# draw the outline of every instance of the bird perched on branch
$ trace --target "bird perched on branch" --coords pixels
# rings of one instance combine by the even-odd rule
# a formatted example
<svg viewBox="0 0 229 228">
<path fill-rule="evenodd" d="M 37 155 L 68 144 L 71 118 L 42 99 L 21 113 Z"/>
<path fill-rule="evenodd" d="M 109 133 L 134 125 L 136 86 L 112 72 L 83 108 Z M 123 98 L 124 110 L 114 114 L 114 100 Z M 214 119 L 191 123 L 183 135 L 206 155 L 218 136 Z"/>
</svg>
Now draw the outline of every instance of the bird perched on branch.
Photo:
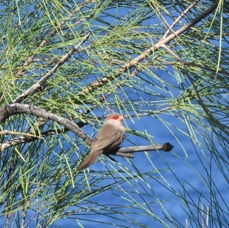
<svg viewBox="0 0 229 228">
<path fill-rule="evenodd" d="M 91 152 L 82 162 L 78 167 L 78 171 L 84 169 L 88 167 L 95 162 L 96 159 L 103 153 L 108 153 L 114 151 L 120 145 L 123 140 L 125 136 L 125 130 L 123 126 L 122 127 L 122 122 L 125 118 L 119 114 L 115 113 L 111 113 L 106 119 L 97 137 L 93 142 L 91 148 Z"/>
</svg>

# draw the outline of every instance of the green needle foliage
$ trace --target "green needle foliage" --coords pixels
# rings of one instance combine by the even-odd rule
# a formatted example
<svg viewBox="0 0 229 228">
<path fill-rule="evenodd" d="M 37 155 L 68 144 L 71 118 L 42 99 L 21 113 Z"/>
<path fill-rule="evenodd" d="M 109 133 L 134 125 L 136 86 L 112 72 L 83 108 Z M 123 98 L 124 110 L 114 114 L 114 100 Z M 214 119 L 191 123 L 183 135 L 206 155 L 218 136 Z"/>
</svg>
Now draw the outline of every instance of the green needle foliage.
<svg viewBox="0 0 229 228">
<path fill-rule="evenodd" d="M 158 152 L 136 154 L 134 160 L 124 158 L 117 163 L 102 155 L 98 163 L 83 171 L 79 172 L 76 167 L 90 149 L 86 142 L 71 131 L 67 127 L 48 118 L 40 118 L 32 113 L 28 114 L 20 112 L 6 118 L 0 125 L 0 223 L 7 227 L 48 227 L 52 225 L 60 226 L 69 220 L 78 227 L 146 227 L 150 224 L 155 227 L 229 227 L 227 196 L 228 183 L 229 127 L 229 72 L 228 62 L 229 56 L 229 26 L 228 19 L 229 5 L 223 0 L 175 1 L 157 0 L 139 1 L 92 1 L 62 0 L 42 1 L 21 1 L 13 0 L 0 2 L 0 107 L 3 111 L 10 105 L 19 103 L 29 105 L 70 120 L 90 136 L 94 138 L 102 124 L 104 117 L 112 110 L 125 115 L 127 132 L 125 146 L 138 146 L 140 142 L 152 145 L 169 141 L 175 146 L 171 154 Z M 163 130 L 163 135 L 158 135 L 154 130 L 155 126 Z M 174 215 L 173 209 L 184 215 L 180 219 Z M 188 176 L 183 176 L 186 172 L 194 177 L 196 183 Z M 219 178 L 223 186 L 217 186 Z M 179 170 L 179 166 L 185 167 L 185 170 Z"/>
</svg>

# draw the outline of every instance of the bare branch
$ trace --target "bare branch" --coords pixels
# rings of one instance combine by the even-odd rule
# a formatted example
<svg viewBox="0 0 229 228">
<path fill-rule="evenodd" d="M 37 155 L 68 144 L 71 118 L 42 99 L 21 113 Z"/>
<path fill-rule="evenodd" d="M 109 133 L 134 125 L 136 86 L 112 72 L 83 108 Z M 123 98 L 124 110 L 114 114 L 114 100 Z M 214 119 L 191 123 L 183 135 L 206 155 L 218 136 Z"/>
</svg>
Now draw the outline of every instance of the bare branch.
<svg viewBox="0 0 229 228">
<path fill-rule="evenodd" d="M 42 137 L 32 134 L 28 133 L 18 132 L 5 130 L 4 131 L 0 131 L 0 135 L 5 135 L 9 134 L 14 135 L 21 135 L 29 137 L 35 137 L 42 138 Z"/>
<path fill-rule="evenodd" d="M 45 46 L 47 44 L 51 37 L 52 37 L 60 30 L 62 26 L 74 16 L 80 9 L 81 8 L 93 2 L 93 0 L 89 0 L 83 3 L 78 5 L 78 7 L 71 12 L 64 20 L 57 24 L 56 28 L 53 29 L 50 33 L 46 39 L 42 40 L 38 47 L 41 48 Z M 27 66 L 34 62 L 34 60 L 35 54 L 32 54 L 31 56 L 27 58 L 23 65 L 26 66 Z M 24 70 L 24 68 L 22 69 L 20 69 L 16 74 L 17 77 L 23 74 Z"/>
<path fill-rule="evenodd" d="M 109 82 L 111 80 L 113 80 L 118 77 L 132 67 L 136 66 L 137 64 L 166 44 L 172 41 L 172 40 L 180 35 L 196 24 L 200 21 L 205 17 L 214 11 L 217 7 L 219 3 L 219 0 L 218 0 L 210 7 L 199 16 L 189 23 L 178 30 L 174 32 L 170 35 L 166 37 L 161 39 L 152 47 L 147 50 L 143 53 L 122 66 L 118 71 L 119 72 L 104 77 L 85 88 L 76 95 L 76 98 L 79 99 L 85 96 L 89 93 L 95 90 Z"/>
<path fill-rule="evenodd" d="M 103 154 L 109 157 L 109 155 L 114 155 L 123 157 L 134 158 L 134 154 L 132 153 L 138 152 L 153 151 L 157 151 L 161 150 L 167 152 L 171 151 L 174 147 L 173 145 L 172 145 L 168 142 L 165 143 L 161 145 L 150 145 L 136 146 L 121 148 L 117 149 L 119 150 L 113 151 L 114 152 L 107 154 L 105 153 Z"/>
<path fill-rule="evenodd" d="M 40 109 L 34 106 L 25 104 L 21 104 L 15 103 L 17 104 L 11 104 L 0 108 L 0 123 L 2 123 L 11 116 L 18 114 L 31 114 L 45 119 L 49 119 L 54 121 L 64 126 L 73 132 L 84 141 L 85 141 L 86 144 L 91 145 L 92 140 L 90 136 L 89 136 L 82 130 L 72 121 L 69 120 L 65 118 L 46 111 L 44 109 Z"/>
<path fill-rule="evenodd" d="M 214 11 L 217 7 L 219 3 L 219 0 L 217 1 L 210 7 L 200 15 L 192 21 L 175 32 L 165 38 L 163 38 L 156 44 L 158 44 L 160 48 L 162 44 L 166 44 L 176 37 L 180 35 L 186 31 L 190 28 L 197 24 L 199 22 L 205 17 Z"/>
<path fill-rule="evenodd" d="M 182 18 L 186 15 L 185 14 L 189 13 L 187 12 L 189 11 L 201 0 L 197 0 L 191 4 L 186 10 L 183 10 L 185 11 L 181 13 L 180 16 L 175 19 L 175 20 L 165 33 L 163 37 L 163 39 L 167 37 L 170 32 L 177 22 L 178 23 L 181 19 Z"/>
<path fill-rule="evenodd" d="M 40 89 L 43 84 L 47 81 L 49 77 L 53 75 L 53 73 L 55 73 L 57 69 L 67 61 L 79 48 L 89 37 L 90 33 L 88 33 L 82 40 L 82 41 L 71 50 L 59 60 L 55 66 L 43 77 L 32 86 L 26 91 L 22 94 L 16 98 L 14 99 L 12 103 L 19 103 L 27 97 L 32 94 L 33 94 Z"/>
<path fill-rule="evenodd" d="M 9 141 L 2 143 L 0 143 L 0 152 L 1 152 L 11 147 L 24 143 L 32 142 L 40 139 L 44 139 L 47 135 L 48 136 L 56 134 L 64 133 L 68 130 L 64 129 L 62 130 L 51 130 L 43 132 L 38 135 L 32 135 L 25 133 L 20 133 L 20 134 L 24 135 L 16 138 L 10 139 Z"/>
<path fill-rule="evenodd" d="M 118 154 L 118 152 L 123 153 L 137 152 L 152 151 L 162 150 L 166 152 L 168 152 L 172 150 L 174 146 L 167 142 L 168 143 L 165 143 L 161 145 L 152 145 L 136 146 L 128 147 L 124 148 L 120 148 L 117 152 Z"/>
<path fill-rule="evenodd" d="M 0 153 L 9 148 L 17 145 L 22 143 L 34 141 L 40 139 L 36 137 L 28 137 L 22 136 L 17 138 L 7 141 L 9 142 L 1 143 L 0 146 Z"/>
</svg>

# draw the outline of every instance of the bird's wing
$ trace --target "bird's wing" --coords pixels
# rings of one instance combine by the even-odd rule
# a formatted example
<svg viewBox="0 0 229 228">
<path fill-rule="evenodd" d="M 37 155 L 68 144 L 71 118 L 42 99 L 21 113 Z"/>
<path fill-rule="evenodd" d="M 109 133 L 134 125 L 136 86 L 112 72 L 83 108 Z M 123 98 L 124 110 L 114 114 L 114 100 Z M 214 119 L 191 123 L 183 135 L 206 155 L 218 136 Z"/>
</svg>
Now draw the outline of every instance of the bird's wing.
<svg viewBox="0 0 229 228">
<path fill-rule="evenodd" d="M 80 170 L 88 168 L 90 165 L 94 163 L 100 154 L 98 153 L 90 153 L 80 164 L 77 169 Z"/>
<path fill-rule="evenodd" d="M 95 150 L 113 149 L 119 145 L 122 142 L 124 133 L 122 132 L 122 128 L 119 127 L 112 124 L 104 124 L 100 131 L 98 136 L 94 141 L 92 145 L 92 149 Z"/>
</svg>

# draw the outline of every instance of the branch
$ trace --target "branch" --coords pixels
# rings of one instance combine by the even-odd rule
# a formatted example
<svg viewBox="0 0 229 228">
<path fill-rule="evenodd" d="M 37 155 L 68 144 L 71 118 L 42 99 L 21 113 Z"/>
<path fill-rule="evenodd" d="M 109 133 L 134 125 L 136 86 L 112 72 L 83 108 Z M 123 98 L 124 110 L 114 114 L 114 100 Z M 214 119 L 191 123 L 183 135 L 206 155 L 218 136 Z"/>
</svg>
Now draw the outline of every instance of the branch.
<svg viewBox="0 0 229 228">
<path fill-rule="evenodd" d="M 17 104 L 11 104 L 4 107 L 0 108 L 0 123 L 4 123 L 6 119 L 7 119 L 11 116 L 19 114 L 31 114 L 44 119 L 49 119 L 57 122 L 73 132 L 84 141 L 87 145 L 91 145 L 92 141 L 91 137 L 89 136 L 82 130 L 73 122 L 65 118 L 61 117 L 49 112 L 31 105 L 21 104 L 15 103 Z M 174 146 L 169 143 L 165 143 L 162 145 L 155 145 L 137 146 L 122 148 L 118 148 L 118 150 L 111 152 L 113 153 L 104 154 L 108 156 L 110 155 L 114 155 L 123 157 L 134 158 L 133 152 L 137 152 L 150 151 L 155 151 L 162 150 L 167 152 L 172 150 Z M 34 141 L 36 136 L 32 136 L 32 138 L 30 134 L 30 137 L 26 138 L 27 137 L 20 137 L 9 142 L 2 144 L 0 144 L 0 152 L 4 150 L 5 149 L 23 142 L 27 142 Z"/>
<path fill-rule="evenodd" d="M 65 23 L 66 22 L 72 18 L 80 9 L 88 4 L 89 4 L 94 0 L 89 0 L 81 4 L 78 4 L 77 8 L 72 11 L 63 21 L 59 22 L 56 26 L 50 33 L 47 38 L 42 40 L 38 47 L 38 48 L 42 48 L 43 47 L 47 44 L 51 37 L 53 37 L 61 28 Z M 26 66 L 27 66 L 34 62 L 34 60 L 35 54 L 33 53 L 32 55 L 27 58 L 23 65 Z M 24 69 L 20 69 L 16 74 L 16 78 L 24 73 Z"/>
<path fill-rule="evenodd" d="M 147 151 L 162 150 L 166 152 L 172 151 L 171 150 L 175 147 L 172 145 L 168 142 L 167 142 L 161 145 L 151 145 L 139 146 L 135 146 L 123 148 L 121 148 L 117 151 L 121 153 L 140 152 Z"/>
<path fill-rule="evenodd" d="M 161 150 L 167 152 L 171 151 L 171 150 L 175 147 L 168 142 L 161 145 L 153 145 L 135 146 L 122 148 L 118 148 L 118 150 L 114 151 L 111 153 L 105 153 L 103 154 L 109 157 L 109 155 L 114 155 L 123 157 L 134 158 L 134 154 L 132 153 L 138 152 L 153 151 L 157 151 Z"/>
<path fill-rule="evenodd" d="M 9 141 L 2 143 L 0 143 L 0 153 L 9 148 L 20 144 L 25 143 L 32 142 L 40 139 L 44 139 L 46 136 L 50 136 L 51 135 L 63 133 L 67 131 L 66 129 L 61 130 L 57 129 L 55 130 L 51 130 L 43 132 L 38 135 L 32 135 L 25 133 L 20 133 L 20 134 L 24 135 L 16 138 L 14 138 L 9 140 Z M 1 131 L 0 134 L 1 136 Z"/>
<path fill-rule="evenodd" d="M 40 109 L 34 106 L 25 104 L 21 104 L 15 103 L 17 104 L 12 104 L 4 106 L 5 107 L 0 108 L 0 123 L 4 123 L 6 119 L 7 119 L 11 116 L 19 114 L 30 114 L 46 119 L 52 120 L 64 126 L 73 132 L 84 141 L 87 145 L 91 145 L 92 141 L 91 137 L 89 136 L 82 130 L 73 122 L 65 118 L 46 111 L 44 109 Z"/>
<path fill-rule="evenodd" d="M 185 25 L 181 28 L 172 34 L 163 39 L 163 38 L 157 43 L 162 43 L 158 46 L 161 46 L 161 44 L 166 44 L 176 37 L 188 30 L 188 29 L 192 27 L 202 20 L 205 17 L 214 11 L 217 7 L 219 3 L 219 0 L 217 1 L 210 7 L 200 15 L 192 21 L 186 25 Z"/>
<path fill-rule="evenodd" d="M 177 23 L 181 20 L 181 17 L 182 19 L 185 15 L 186 13 L 187 15 L 188 11 L 189 11 L 201 0 L 197 0 L 191 4 L 186 10 L 183 10 L 185 11 L 181 13 L 175 20 L 165 33 L 163 37 L 163 39 L 167 37 L 168 35 L 172 30 L 172 29 L 176 24 Z"/>
<path fill-rule="evenodd" d="M 33 94 L 41 88 L 43 88 L 42 87 L 51 75 L 52 77 L 53 73 L 55 73 L 57 69 L 67 61 L 78 49 L 89 37 L 90 33 L 88 33 L 82 40 L 82 41 L 71 50 L 59 60 L 55 66 L 44 76 L 26 91 L 22 94 L 13 100 L 12 103 L 19 103 L 25 99 L 27 97 L 32 94 Z"/>
<path fill-rule="evenodd" d="M 178 30 L 174 32 L 168 36 L 161 39 L 152 47 L 147 50 L 143 53 L 122 66 L 116 73 L 104 77 L 85 88 L 76 95 L 76 98 L 80 100 L 82 96 L 83 97 L 85 96 L 89 93 L 92 92 L 100 87 L 101 87 L 106 84 L 111 80 L 113 80 L 118 77 L 132 67 L 136 66 L 137 64 L 153 53 L 158 50 L 166 44 L 172 41 L 172 40 L 180 35 L 196 24 L 200 21 L 205 17 L 214 11 L 217 7 L 219 3 L 219 0 L 218 0 L 210 7 L 199 16 L 189 23 Z"/>
<path fill-rule="evenodd" d="M 3 130 L 4 131 L 0 131 L 0 135 L 9 135 L 7 134 L 14 135 L 22 135 L 24 138 L 24 136 L 29 137 L 42 138 L 43 140 L 43 137 L 36 135 L 28 133 L 17 132 L 13 131 Z"/>
</svg>

